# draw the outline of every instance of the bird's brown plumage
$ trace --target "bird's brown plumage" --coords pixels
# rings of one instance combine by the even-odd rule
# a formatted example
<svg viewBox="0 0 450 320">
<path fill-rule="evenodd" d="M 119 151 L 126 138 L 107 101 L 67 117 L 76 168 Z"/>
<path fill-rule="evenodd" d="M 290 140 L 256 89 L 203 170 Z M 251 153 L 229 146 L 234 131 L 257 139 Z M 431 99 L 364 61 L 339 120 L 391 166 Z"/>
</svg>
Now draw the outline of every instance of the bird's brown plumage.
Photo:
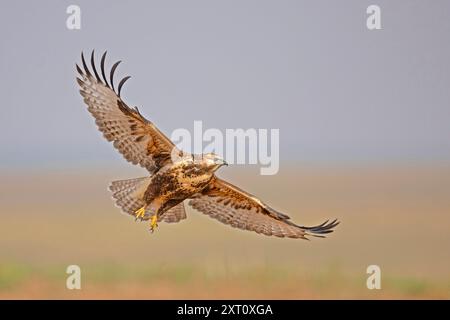
<svg viewBox="0 0 450 320">
<path fill-rule="evenodd" d="M 114 73 L 120 61 L 112 66 L 108 82 L 105 71 L 106 52 L 102 55 L 100 67 L 101 78 L 97 70 L 92 52 L 90 61 L 92 72 L 88 66 L 82 53 L 82 68 L 76 65 L 80 78 L 77 78 L 81 94 L 100 131 L 128 161 L 146 168 L 151 173 L 149 177 L 117 181 L 111 183 L 110 188 L 117 205 L 127 214 L 134 215 L 139 208 L 145 208 L 145 214 L 141 218 L 145 220 L 156 214 L 158 221 L 177 222 L 186 218 L 183 200 L 190 199 L 189 204 L 197 210 L 233 227 L 251 231 L 270 236 L 306 239 L 309 234 L 320 238 L 331 232 L 338 223 L 336 220 L 312 227 L 299 226 L 290 221 L 290 217 L 273 209 L 254 196 L 215 176 L 215 171 L 224 164 L 223 160 L 213 154 L 201 155 L 191 155 L 181 151 L 151 122 L 144 118 L 136 107 L 131 109 L 120 96 L 122 86 L 130 77 L 125 77 L 120 81 L 116 91 L 114 84 Z"/>
</svg>

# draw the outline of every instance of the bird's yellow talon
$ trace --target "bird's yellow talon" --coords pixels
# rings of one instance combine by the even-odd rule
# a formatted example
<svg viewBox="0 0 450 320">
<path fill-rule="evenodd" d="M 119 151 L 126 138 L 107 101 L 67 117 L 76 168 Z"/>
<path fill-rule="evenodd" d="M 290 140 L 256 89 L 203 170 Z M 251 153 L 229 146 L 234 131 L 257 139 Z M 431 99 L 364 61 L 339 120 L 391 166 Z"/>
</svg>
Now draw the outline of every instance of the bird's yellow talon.
<svg viewBox="0 0 450 320">
<path fill-rule="evenodd" d="M 146 206 L 143 206 L 143 207 L 139 209 L 136 211 L 135 212 L 136 216 L 135 214 L 136 219 L 141 219 L 145 216 Z"/>
<path fill-rule="evenodd" d="M 158 226 L 157 221 L 157 216 L 158 215 L 154 214 L 151 219 L 150 225 L 150 229 L 152 233 L 153 233 L 157 226 Z"/>
</svg>

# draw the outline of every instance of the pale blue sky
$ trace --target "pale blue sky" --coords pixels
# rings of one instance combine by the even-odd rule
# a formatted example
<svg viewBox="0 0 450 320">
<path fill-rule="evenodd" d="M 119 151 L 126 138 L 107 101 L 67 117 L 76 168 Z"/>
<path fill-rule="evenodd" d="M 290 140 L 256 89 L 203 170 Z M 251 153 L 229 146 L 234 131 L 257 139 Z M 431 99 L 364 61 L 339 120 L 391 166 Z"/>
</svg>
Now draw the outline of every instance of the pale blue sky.
<svg viewBox="0 0 450 320">
<path fill-rule="evenodd" d="M 176 128 L 192 129 L 194 120 L 202 120 L 206 128 L 280 128 L 281 162 L 340 163 L 393 162 L 450 162 L 450 2 L 446 1 L 216 1 L 181 1 L 1 1 L 0 6 L 0 84 L 2 99 L 0 123 L 1 168 L 104 164 L 121 164 L 121 157 L 99 134 L 78 93 L 74 66 L 82 49 L 88 53 L 93 47 L 99 52 L 108 50 L 111 60 L 123 60 L 117 75 L 132 75 L 122 92 L 128 104 L 139 106 L 142 113 L 169 135 Z M 375 2 L 382 10 L 382 31 L 369 31 L 366 27 L 366 7 Z M 66 28 L 66 6 L 77 3 L 82 9 L 82 30 L 71 31 Z"/>
</svg>

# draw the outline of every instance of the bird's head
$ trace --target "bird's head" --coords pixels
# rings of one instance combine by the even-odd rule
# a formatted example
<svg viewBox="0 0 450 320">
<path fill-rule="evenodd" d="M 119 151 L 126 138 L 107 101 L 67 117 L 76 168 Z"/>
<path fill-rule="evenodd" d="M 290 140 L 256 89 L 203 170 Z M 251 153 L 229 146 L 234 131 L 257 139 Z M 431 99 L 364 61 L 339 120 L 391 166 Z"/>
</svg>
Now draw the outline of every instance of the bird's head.
<svg viewBox="0 0 450 320">
<path fill-rule="evenodd" d="M 222 166 L 225 165 L 227 166 L 228 164 L 223 158 L 213 153 L 206 153 L 208 154 L 203 154 L 202 157 L 203 162 L 207 167 L 213 169 L 211 170 L 215 171 Z"/>
</svg>

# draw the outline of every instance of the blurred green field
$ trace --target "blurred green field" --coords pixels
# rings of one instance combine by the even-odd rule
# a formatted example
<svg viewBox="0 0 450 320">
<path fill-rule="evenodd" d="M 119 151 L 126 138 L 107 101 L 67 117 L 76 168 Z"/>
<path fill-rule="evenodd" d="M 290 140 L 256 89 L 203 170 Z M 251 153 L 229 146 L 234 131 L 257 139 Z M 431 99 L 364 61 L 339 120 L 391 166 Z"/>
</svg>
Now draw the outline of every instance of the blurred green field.
<svg viewBox="0 0 450 320">
<path fill-rule="evenodd" d="M 318 224 L 327 218 L 339 218 L 343 223 L 326 239 L 298 240 L 271 238 L 231 228 L 188 208 L 188 219 L 178 224 L 161 224 L 153 235 L 148 232 L 146 223 L 134 222 L 132 218 L 121 214 L 113 204 L 106 188 L 111 180 L 143 176 L 145 172 L 125 166 L 118 169 L 81 170 L 77 169 L 1 173 L 0 198 L 0 299 L 24 299 L 33 298 L 56 299 L 104 298 L 109 299 L 129 298 L 144 299 L 211 299 L 215 298 L 234 299 L 320 299 L 347 298 L 368 299 L 429 298 L 450 299 L 450 167 L 347 167 L 337 168 L 283 167 L 277 176 L 259 176 L 256 168 L 229 167 L 218 174 L 265 200 L 274 207 L 289 214 L 295 222 L 306 225 Z M 82 290 L 66 290 L 66 267 L 73 264 L 80 265 L 82 272 Z M 372 264 L 380 265 L 382 273 L 382 290 L 366 289 L 366 267 Z"/>
</svg>

